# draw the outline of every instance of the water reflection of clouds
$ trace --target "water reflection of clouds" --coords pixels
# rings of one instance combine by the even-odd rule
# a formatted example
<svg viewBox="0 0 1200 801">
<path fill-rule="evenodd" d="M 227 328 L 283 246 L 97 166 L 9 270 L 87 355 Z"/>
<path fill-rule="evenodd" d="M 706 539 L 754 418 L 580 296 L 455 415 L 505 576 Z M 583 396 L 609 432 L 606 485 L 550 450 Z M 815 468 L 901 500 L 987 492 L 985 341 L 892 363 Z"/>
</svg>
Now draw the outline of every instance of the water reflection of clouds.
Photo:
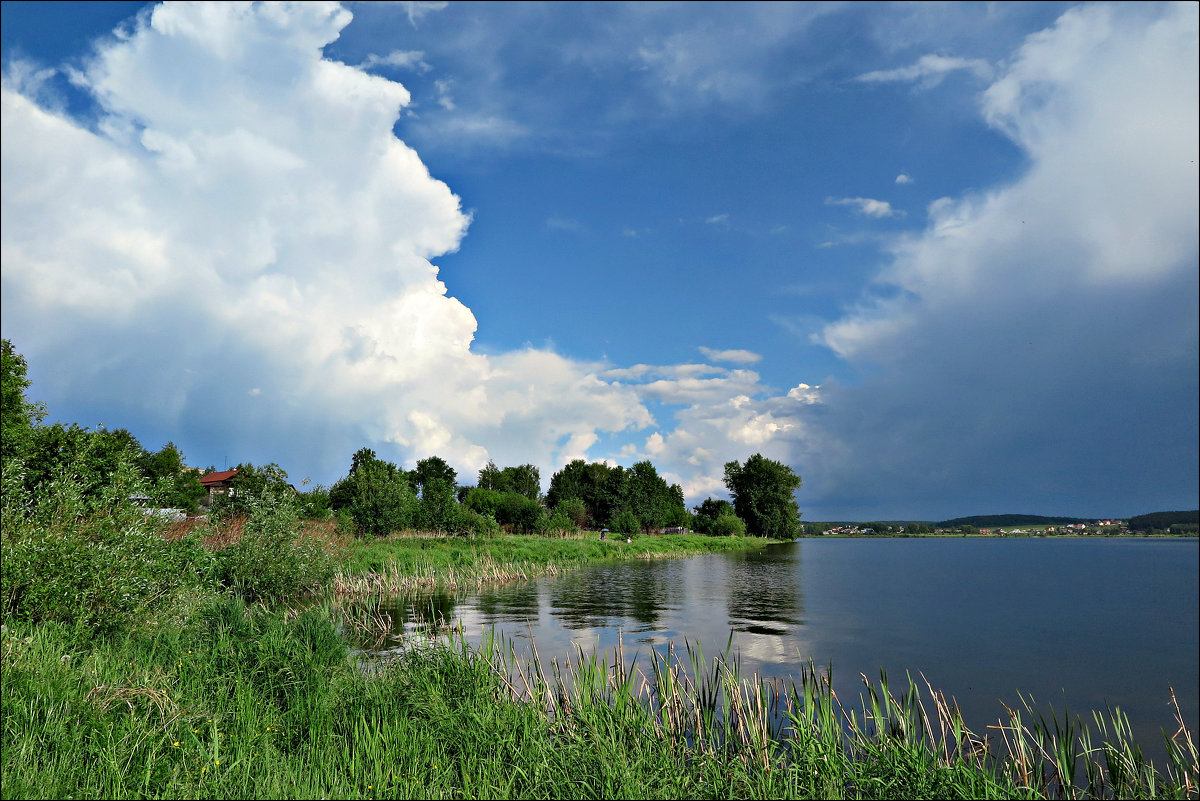
<svg viewBox="0 0 1200 801">
<path fill-rule="evenodd" d="M 744 667 L 765 676 L 785 676 L 793 673 L 800 660 L 800 654 L 811 649 L 811 644 L 797 635 L 783 636 L 739 633 L 734 636 L 733 649 L 741 658 Z M 787 670 L 780 670 L 781 665 Z"/>
</svg>

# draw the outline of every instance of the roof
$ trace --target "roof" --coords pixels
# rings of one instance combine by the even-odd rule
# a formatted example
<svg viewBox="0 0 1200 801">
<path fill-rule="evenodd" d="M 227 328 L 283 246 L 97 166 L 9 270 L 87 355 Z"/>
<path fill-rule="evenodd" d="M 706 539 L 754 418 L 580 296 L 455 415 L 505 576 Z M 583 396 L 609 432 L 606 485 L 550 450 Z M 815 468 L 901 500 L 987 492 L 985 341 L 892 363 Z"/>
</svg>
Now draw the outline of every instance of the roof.
<svg viewBox="0 0 1200 801">
<path fill-rule="evenodd" d="M 200 483 L 206 487 L 223 483 L 231 478 L 239 472 L 236 470 L 219 471 L 211 473 L 200 478 Z"/>
</svg>

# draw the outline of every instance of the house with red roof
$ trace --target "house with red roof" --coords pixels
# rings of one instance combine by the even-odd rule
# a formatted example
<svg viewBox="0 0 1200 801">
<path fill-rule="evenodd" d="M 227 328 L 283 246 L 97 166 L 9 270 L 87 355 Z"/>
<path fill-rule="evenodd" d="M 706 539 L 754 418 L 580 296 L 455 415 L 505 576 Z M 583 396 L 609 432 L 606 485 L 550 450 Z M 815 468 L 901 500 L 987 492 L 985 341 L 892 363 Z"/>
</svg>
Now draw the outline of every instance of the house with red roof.
<svg viewBox="0 0 1200 801">
<path fill-rule="evenodd" d="M 206 489 L 208 493 L 203 505 L 210 506 L 215 496 L 227 494 L 232 486 L 233 479 L 239 471 L 235 470 L 218 471 L 207 474 L 199 479 L 202 486 Z"/>
</svg>

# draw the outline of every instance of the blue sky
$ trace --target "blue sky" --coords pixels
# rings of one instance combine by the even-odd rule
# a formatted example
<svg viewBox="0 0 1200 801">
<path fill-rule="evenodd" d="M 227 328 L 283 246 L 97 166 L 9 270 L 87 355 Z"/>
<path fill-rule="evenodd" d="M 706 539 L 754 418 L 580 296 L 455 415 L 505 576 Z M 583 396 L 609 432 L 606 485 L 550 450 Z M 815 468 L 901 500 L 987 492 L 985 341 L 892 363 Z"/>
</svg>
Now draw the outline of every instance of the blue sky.
<svg viewBox="0 0 1200 801">
<path fill-rule="evenodd" d="M 806 519 L 938 519 L 990 511 L 1112 516 L 1199 505 L 1197 5 L 1193 4 L 629 4 L 383 3 L 283 6 L 3 3 L 3 332 L 29 360 L 34 395 L 60 420 L 130 429 L 150 449 L 173 440 L 195 466 L 277 461 L 295 480 L 336 481 L 360 446 L 403 464 L 440 454 L 468 481 L 485 462 L 538 464 L 544 482 L 569 459 L 650 460 L 695 503 L 723 493 L 722 464 L 759 452 L 792 465 L 805 481 L 797 496 Z"/>
</svg>

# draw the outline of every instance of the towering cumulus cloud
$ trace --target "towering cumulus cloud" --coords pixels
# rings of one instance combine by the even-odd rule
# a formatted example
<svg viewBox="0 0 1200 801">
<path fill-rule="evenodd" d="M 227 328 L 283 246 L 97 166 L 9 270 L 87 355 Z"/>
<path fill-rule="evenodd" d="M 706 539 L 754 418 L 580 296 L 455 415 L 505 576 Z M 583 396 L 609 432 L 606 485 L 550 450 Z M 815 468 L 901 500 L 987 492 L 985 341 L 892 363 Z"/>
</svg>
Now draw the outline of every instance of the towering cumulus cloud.
<svg viewBox="0 0 1200 801">
<path fill-rule="evenodd" d="M 458 199 L 391 130 L 410 95 L 401 85 L 322 57 L 322 50 L 352 18 L 339 5 L 158 5 L 98 51 L 74 81 L 95 101 L 95 117 L 84 121 L 36 104 L 36 86 L 19 85 L 11 69 L 3 90 L 4 328 L 18 337 L 35 364 L 53 361 L 48 397 L 91 395 L 96 408 L 213 437 L 240 452 L 310 470 L 316 465 L 340 465 L 365 442 L 395 444 L 398 456 L 415 459 L 435 452 L 466 469 L 480 467 L 493 447 L 507 457 L 545 463 L 582 452 L 599 431 L 646 425 L 650 415 L 631 390 L 599 380 L 591 370 L 550 353 L 530 351 L 489 358 L 470 352 L 477 323 L 469 309 L 449 295 L 430 259 L 456 249 L 470 222 Z"/>
</svg>

